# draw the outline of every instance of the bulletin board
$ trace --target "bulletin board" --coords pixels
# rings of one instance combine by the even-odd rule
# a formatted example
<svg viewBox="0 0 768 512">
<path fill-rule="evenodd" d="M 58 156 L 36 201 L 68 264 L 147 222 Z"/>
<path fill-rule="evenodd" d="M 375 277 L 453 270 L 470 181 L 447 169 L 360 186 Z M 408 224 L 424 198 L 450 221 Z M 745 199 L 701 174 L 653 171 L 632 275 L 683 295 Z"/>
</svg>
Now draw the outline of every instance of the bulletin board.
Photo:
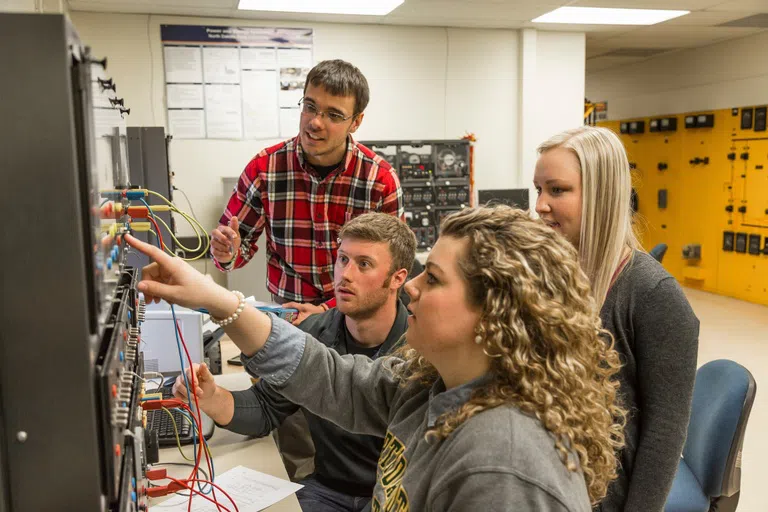
<svg viewBox="0 0 768 512">
<path fill-rule="evenodd" d="M 268 139 L 295 135 L 299 121 L 300 109 L 298 103 L 302 96 L 306 77 L 313 64 L 312 49 L 313 29 L 179 25 L 161 25 L 161 38 L 163 49 L 167 121 L 168 131 L 176 139 Z"/>
</svg>

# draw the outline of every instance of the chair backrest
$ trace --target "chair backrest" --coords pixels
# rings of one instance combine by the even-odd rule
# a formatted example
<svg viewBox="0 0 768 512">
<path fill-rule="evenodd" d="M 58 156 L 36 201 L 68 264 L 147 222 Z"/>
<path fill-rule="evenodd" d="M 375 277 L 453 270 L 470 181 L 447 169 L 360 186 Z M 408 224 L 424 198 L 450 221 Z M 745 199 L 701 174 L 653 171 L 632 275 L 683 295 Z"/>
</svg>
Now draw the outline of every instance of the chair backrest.
<svg viewBox="0 0 768 512">
<path fill-rule="evenodd" d="M 756 382 L 748 370 L 734 361 L 726 360 L 715 360 L 704 365 L 697 371 L 693 396 L 692 410 L 688 428 L 688 435 L 683 452 L 684 459 L 700 483 L 705 494 L 710 497 L 731 496 L 740 489 L 741 455 L 744 433 L 756 392 Z"/>
<path fill-rule="evenodd" d="M 649 254 L 660 263 L 661 263 L 664 256 L 667 250 L 667 244 L 663 243 L 659 243 L 650 250 Z"/>
</svg>

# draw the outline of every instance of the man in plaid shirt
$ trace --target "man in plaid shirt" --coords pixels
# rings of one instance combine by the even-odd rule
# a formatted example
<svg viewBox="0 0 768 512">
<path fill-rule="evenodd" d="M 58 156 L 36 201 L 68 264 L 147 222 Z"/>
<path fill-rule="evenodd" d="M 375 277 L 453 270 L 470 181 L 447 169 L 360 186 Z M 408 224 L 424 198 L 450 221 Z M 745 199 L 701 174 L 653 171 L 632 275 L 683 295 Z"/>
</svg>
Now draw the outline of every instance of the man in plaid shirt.
<svg viewBox="0 0 768 512">
<path fill-rule="evenodd" d="M 402 217 L 404 213 L 402 193 L 397 176 L 389 164 L 368 148 L 356 142 L 352 136 L 361 124 L 369 98 L 368 82 L 357 67 L 340 60 L 319 62 L 308 74 L 301 103 L 300 131 L 297 137 L 263 150 L 245 168 L 220 220 L 220 226 L 212 232 L 212 253 L 217 266 L 224 271 L 242 267 L 251 259 L 257 249 L 256 243 L 262 231 L 266 231 L 268 263 L 267 286 L 275 301 L 300 310 L 299 322 L 309 315 L 334 306 L 333 271 L 338 245 L 338 234 L 345 221 L 368 211 L 379 211 Z"/>
</svg>

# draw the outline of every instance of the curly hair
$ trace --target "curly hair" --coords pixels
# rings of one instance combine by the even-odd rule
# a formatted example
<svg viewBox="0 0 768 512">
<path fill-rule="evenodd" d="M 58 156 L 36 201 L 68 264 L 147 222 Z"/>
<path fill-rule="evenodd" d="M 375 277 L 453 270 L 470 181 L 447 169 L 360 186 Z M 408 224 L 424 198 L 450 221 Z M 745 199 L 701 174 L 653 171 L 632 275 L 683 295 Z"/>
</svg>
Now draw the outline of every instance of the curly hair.
<svg viewBox="0 0 768 512">
<path fill-rule="evenodd" d="M 467 248 L 457 265 L 468 285 L 468 302 L 482 308 L 477 334 L 483 339 L 485 353 L 491 360 L 492 381 L 474 392 L 470 400 L 457 410 L 442 415 L 428 436 L 443 440 L 470 417 L 487 409 L 509 404 L 535 416 L 554 437 L 556 450 L 569 471 L 583 471 L 591 501 L 596 504 L 605 496 L 608 484 L 616 477 L 617 463 L 616 453 L 623 445 L 626 413 L 617 402 L 618 383 L 614 378 L 621 365 L 610 333 L 602 328 L 597 305 L 591 293 L 590 283 L 580 267 L 575 248 L 560 235 L 526 213 L 506 206 L 467 209 L 447 216 L 441 227 L 441 235 L 467 240 Z M 418 382 L 427 386 L 438 378 L 437 370 L 414 349 L 406 345 L 397 354 L 405 361 L 395 369 L 403 383 Z M 578 466 L 569 455 L 571 451 L 578 457 Z"/>
</svg>

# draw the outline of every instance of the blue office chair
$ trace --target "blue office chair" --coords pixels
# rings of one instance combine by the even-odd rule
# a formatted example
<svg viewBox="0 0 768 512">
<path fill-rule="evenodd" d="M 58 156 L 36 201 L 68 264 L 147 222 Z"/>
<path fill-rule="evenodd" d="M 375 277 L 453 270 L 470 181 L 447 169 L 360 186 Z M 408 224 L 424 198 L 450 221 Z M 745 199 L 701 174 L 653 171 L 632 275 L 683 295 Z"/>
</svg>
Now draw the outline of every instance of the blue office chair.
<svg viewBox="0 0 768 512">
<path fill-rule="evenodd" d="M 667 244 L 661 243 L 653 247 L 649 253 L 650 255 L 660 263 L 661 263 L 664 256 L 668 248 Z"/>
<path fill-rule="evenodd" d="M 716 360 L 703 365 L 697 372 L 687 438 L 672 488 L 665 506 L 665 512 L 735 512 L 739 499 L 741 474 L 742 447 L 745 430 L 756 392 L 756 383 L 750 372 L 739 364 L 729 360 Z"/>
</svg>

